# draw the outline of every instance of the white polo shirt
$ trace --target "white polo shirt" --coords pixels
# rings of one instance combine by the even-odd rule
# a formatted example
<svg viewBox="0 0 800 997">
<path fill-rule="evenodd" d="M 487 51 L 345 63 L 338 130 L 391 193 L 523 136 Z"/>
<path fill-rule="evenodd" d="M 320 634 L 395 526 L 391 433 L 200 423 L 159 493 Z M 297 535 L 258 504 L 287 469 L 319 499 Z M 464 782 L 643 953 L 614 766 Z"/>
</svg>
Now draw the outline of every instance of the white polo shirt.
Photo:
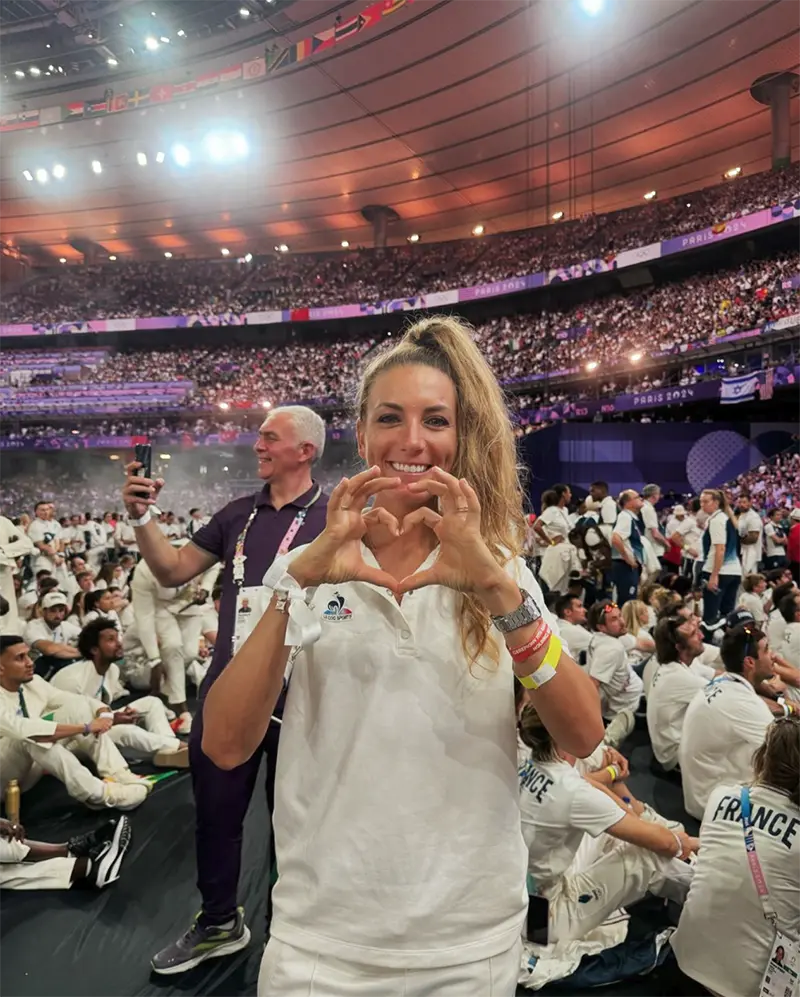
<svg viewBox="0 0 800 997">
<path fill-rule="evenodd" d="M 593 635 L 591 631 L 582 626 L 563 620 L 559 620 L 559 626 L 562 639 L 566 640 L 573 658 L 585 668 L 585 654 L 584 661 L 580 661 L 582 653 L 587 651 Z"/>
<path fill-rule="evenodd" d="M 55 629 L 50 628 L 44 619 L 38 618 L 30 621 L 26 626 L 23 634 L 25 641 L 30 647 L 39 650 L 36 646 L 39 641 L 47 641 L 76 646 L 81 630 L 66 619 Z"/>
<path fill-rule="evenodd" d="M 683 520 L 678 525 L 676 531 L 681 537 L 684 545 L 683 549 L 685 554 L 695 560 L 702 558 L 701 540 L 702 536 L 702 530 L 698 524 L 696 518 L 692 515 L 687 513 Z"/>
<path fill-rule="evenodd" d="M 669 771 L 678 764 L 678 752 L 686 711 L 699 689 L 703 689 L 707 683 L 706 679 L 693 672 L 689 666 L 677 661 L 658 664 L 647 699 L 647 724 L 655 757 Z"/>
<path fill-rule="evenodd" d="M 557 506 L 550 506 L 542 512 L 537 521 L 545 527 L 545 532 L 549 538 L 553 539 L 557 537 L 560 537 L 566 540 L 571 529 L 571 525 L 566 510 Z"/>
<path fill-rule="evenodd" d="M 128 691 L 121 681 L 118 664 L 112 663 L 103 677 L 96 671 L 93 661 L 82 659 L 59 670 L 49 681 L 54 687 L 105 702 L 112 703 L 118 699 L 128 695 Z M 103 688 L 107 693 L 107 700 L 103 696 Z"/>
<path fill-rule="evenodd" d="M 727 526 L 729 519 L 724 510 L 718 509 L 709 517 L 706 527 L 710 536 L 710 547 L 703 566 L 703 572 L 713 572 L 715 557 L 715 546 L 722 545 L 724 549 L 723 560 L 719 575 L 742 575 L 741 563 L 737 553 L 727 548 L 728 537 Z"/>
<path fill-rule="evenodd" d="M 62 526 L 55 520 L 44 521 L 37 517 L 32 520 L 28 527 L 27 533 L 28 537 L 34 544 L 39 543 L 53 544 L 56 548 L 63 534 Z M 41 570 L 54 570 L 54 559 L 42 553 L 37 549 L 34 565 L 34 572 Z"/>
<path fill-rule="evenodd" d="M 769 646 L 774 652 L 782 645 L 787 624 L 779 610 L 773 609 L 768 616 L 766 633 Z"/>
<path fill-rule="evenodd" d="M 645 535 L 651 540 L 657 553 L 664 550 L 663 545 L 653 536 L 653 531 L 659 529 L 659 524 L 658 515 L 653 504 L 649 501 L 645 500 L 642 505 L 641 514 L 645 530 Z"/>
<path fill-rule="evenodd" d="M 742 592 L 738 598 L 736 608 L 741 608 L 751 613 L 756 623 L 760 625 L 766 621 L 767 615 L 764 609 L 764 604 L 760 596 L 751 592 Z"/>
<path fill-rule="evenodd" d="M 603 498 L 599 508 L 599 528 L 601 533 L 610 543 L 612 534 L 618 513 L 617 503 L 609 494 Z"/>
<path fill-rule="evenodd" d="M 764 549 L 765 557 L 776 557 L 785 556 L 787 548 L 775 542 L 775 537 L 779 535 L 774 522 L 768 518 L 764 524 Z"/>
<path fill-rule="evenodd" d="M 761 518 L 753 508 L 739 515 L 738 522 L 738 530 L 740 537 L 746 537 L 748 533 L 758 533 L 758 538 L 755 544 L 741 546 L 741 556 L 744 574 L 755 571 L 762 555 L 763 527 Z"/>
<path fill-rule="evenodd" d="M 626 814 L 623 808 L 602 791 L 593 786 L 565 760 L 542 762 L 529 759 L 522 767 L 519 776 L 522 831 L 528 850 L 528 871 L 540 893 L 548 895 L 570 867 L 586 834 L 597 837 L 619 822 Z"/>
<path fill-rule="evenodd" d="M 791 665 L 800 670 L 800 622 L 792 622 L 785 625 L 783 640 L 778 647 L 773 649 Z"/>
<path fill-rule="evenodd" d="M 717 670 L 721 667 L 719 648 L 713 645 L 704 643 L 703 648 L 703 653 L 690 664 L 689 669 L 693 674 L 702 678 L 705 684 L 714 678 Z M 649 697 L 655 673 L 660 665 L 654 653 L 645 664 L 642 674 L 645 696 Z"/>
<path fill-rule="evenodd" d="M 630 666 L 625 645 L 620 639 L 597 632 L 591 634 L 591 643 L 587 653 L 587 670 L 591 677 L 599 682 L 604 716 L 610 720 L 622 710 L 634 710 L 638 707 L 643 690 L 643 681 Z"/>
<path fill-rule="evenodd" d="M 679 749 L 685 808 L 694 817 L 701 819 L 713 787 L 722 782 L 748 782 L 752 777 L 752 754 L 763 742 L 767 728 L 773 720 L 772 714 L 747 680 L 736 674 L 729 673 L 718 677 L 697 693 L 686 711 Z"/>
<path fill-rule="evenodd" d="M 488 958 L 508 950 L 518 940 L 527 909 L 527 854 L 520 827 L 512 661 L 498 633 L 499 667 L 484 658 L 470 668 L 461 649 L 458 593 L 435 585 L 404 596 L 400 606 L 386 589 L 362 582 L 317 587 L 310 602 L 323 630 L 319 641 L 296 654 L 284 712 L 276 782 L 274 830 L 280 876 L 274 891 L 273 937 L 299 948 L 371 966 L 395 968 L 448 966 Z M 558 633 L 558 621 L 545 610 L 540 588 L 520 557 L 508 569 L 535 598 L 551 628 Z M 373 554 L 362 545 L 364 562 L 377 567 Z M 285 566 L 305 548 L 298 547 L 283 558 Z M 419 570 L 434 563 L 435 550 Z"/>
<path fill-rule="evenodd" d="M 728 997 L 750 997 L 759 993 L 761 979 L 770 954 L 775 933 L 764 917 L 747 860 L 741 821 L 741 785 L 718 785 L 710 795 L 700 832 L 700 846 L 689 895 L 684 905 L 678 927 L 670 941 L 682 971 L 713 992 Z M 781 930 L 795 937 L 800 933 L 800 811 L 785 795 L 757 784 L 750 789 L 755 846 Z"/>
</svg>

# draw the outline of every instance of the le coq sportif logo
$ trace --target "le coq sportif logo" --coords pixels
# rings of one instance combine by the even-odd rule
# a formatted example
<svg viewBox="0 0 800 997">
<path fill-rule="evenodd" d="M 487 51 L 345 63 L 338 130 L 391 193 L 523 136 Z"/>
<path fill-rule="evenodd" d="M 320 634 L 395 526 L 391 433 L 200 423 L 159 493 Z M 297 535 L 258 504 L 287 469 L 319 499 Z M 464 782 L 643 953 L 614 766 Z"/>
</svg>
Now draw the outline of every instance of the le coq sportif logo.
<svg viewBox="0 0 800 997">
<path fill-rule="evenodd" d="M 352 618 L 352 611 L 345 607 L 345 598 L 338 593 L 334 593 L 334 598 L 330 600 L 322 615 L 323 620 L 333 623 L 348 621 Z"/>
</svg>

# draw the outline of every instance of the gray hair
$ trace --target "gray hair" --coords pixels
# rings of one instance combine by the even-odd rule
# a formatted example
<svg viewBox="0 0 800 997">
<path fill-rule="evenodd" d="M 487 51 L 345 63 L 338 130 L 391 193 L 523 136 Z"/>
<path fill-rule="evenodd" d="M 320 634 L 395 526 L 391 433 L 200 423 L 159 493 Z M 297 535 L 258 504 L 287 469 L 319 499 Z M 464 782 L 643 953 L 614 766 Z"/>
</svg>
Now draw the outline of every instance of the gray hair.
<svg viewBox="0 0 800 997">
<path fill-rule="evenodd" d="M 275 408 L 271 414 L 283 413 L 288 415 L 295 431 L 296 440 L 297 444 L 310 443 L 314 446 L 313 464 L 323 456 L 326 440 L 326 426 L 324 420 L 313 410 L 305 406 L 294 405 Z"/>
<path fill-rule="evenodd" d="M 655 494 L 661 491 L 660 485 L 653 483 L 649 483 L 643 488 L 641 493 L 642 497 L 646 499 Z"/>
</svg>

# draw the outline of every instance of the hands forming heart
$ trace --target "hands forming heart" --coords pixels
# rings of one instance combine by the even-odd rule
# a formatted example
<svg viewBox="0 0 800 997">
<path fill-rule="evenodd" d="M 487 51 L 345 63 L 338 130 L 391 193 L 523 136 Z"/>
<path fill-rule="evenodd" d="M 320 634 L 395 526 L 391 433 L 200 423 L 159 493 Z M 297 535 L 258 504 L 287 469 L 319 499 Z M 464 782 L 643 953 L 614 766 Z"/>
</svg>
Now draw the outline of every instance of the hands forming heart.
<svg viewBox="0 0 800 997">
<path fill-rule="evenodd" d="M 401 522 L 384 507 L 365 508 L 369 499 L 380 492 L 397 488 L 400 478 L 381 477 L 379 467 L 373 467 L 349 479 L 344 478 L 333 490 L 328 503 L 326 529 L 290 564 L 289 571 L 303 587 L 358 580 L 388 588 L 397 595 L 430 585 L 441 585 L 463 592 L 487 590 L 506 577 L 480 535 L 481 511 L 477 494 L 465 479 L 458 479 L 435 466 L 425 478 L 408 486 L 410 491 L 439 497 L 440 513 L 425 505 L 407 514 Z M 400 580 L 379 568 L 368 565 L 363 560 L 361 543 L 369 528 L 379 523 L 397 538 L 422 524 L 435 533 L 439 544 L 438 557 L 431 567 Z"/>
</svg>

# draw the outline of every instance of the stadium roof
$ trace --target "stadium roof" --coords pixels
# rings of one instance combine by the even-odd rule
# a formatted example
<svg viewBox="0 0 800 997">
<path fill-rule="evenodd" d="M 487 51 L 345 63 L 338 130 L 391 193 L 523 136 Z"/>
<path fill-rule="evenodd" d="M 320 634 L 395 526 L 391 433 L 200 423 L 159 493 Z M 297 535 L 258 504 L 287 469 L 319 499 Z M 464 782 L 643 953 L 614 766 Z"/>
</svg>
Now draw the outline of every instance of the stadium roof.
<svg viewBox="0 0 800 997">
<path fill-rule="evenodd" d="M 559 210 L 568 218 L 640 204 L 646 191 L 657 190 L 659 199 L 717 182 L 731 166 L 750 174 L 770 167 L 770 111 L 750 97 L 750 83 L 765 73 L 799 69 L 800 5 L 790 0 L 593 0 L 602 10 L 591 16 L 592 0 L 392 0 L 367 6 L 370 0 L 269 0 L 167 2 L 3 0 L 0 32 L 5 55 L 22 53 L 39 74 L 4 59 L 3 121 L 20 129 L 3 133 L 0 154 L 0 238 L 42 259 L 79 258 L 79 247 L 94 246 L 120 257 L 207 256 L 264 252 L 285 243 L 292 251 L 372 244 L 372 227 L 361 212 L 369 206 L 387 206 L 398 216 L 389 226 L 390 244 L 417 232 L 423 242 L 467 236 L 477 224 L 490 233 L 541 224 Z M 794 156 L 798 153 L 798 103 L 792 100 Z M 357 16 L 378 6 L 380 15 L 361 24 Z M 36 182 L 36 170 L 48 170 L 47 183 Z M 60 180 L 51 172 L 57 163 L 66 171 Z M 144 49 L 150 34 L 160 47 Z"/>
</svg>

